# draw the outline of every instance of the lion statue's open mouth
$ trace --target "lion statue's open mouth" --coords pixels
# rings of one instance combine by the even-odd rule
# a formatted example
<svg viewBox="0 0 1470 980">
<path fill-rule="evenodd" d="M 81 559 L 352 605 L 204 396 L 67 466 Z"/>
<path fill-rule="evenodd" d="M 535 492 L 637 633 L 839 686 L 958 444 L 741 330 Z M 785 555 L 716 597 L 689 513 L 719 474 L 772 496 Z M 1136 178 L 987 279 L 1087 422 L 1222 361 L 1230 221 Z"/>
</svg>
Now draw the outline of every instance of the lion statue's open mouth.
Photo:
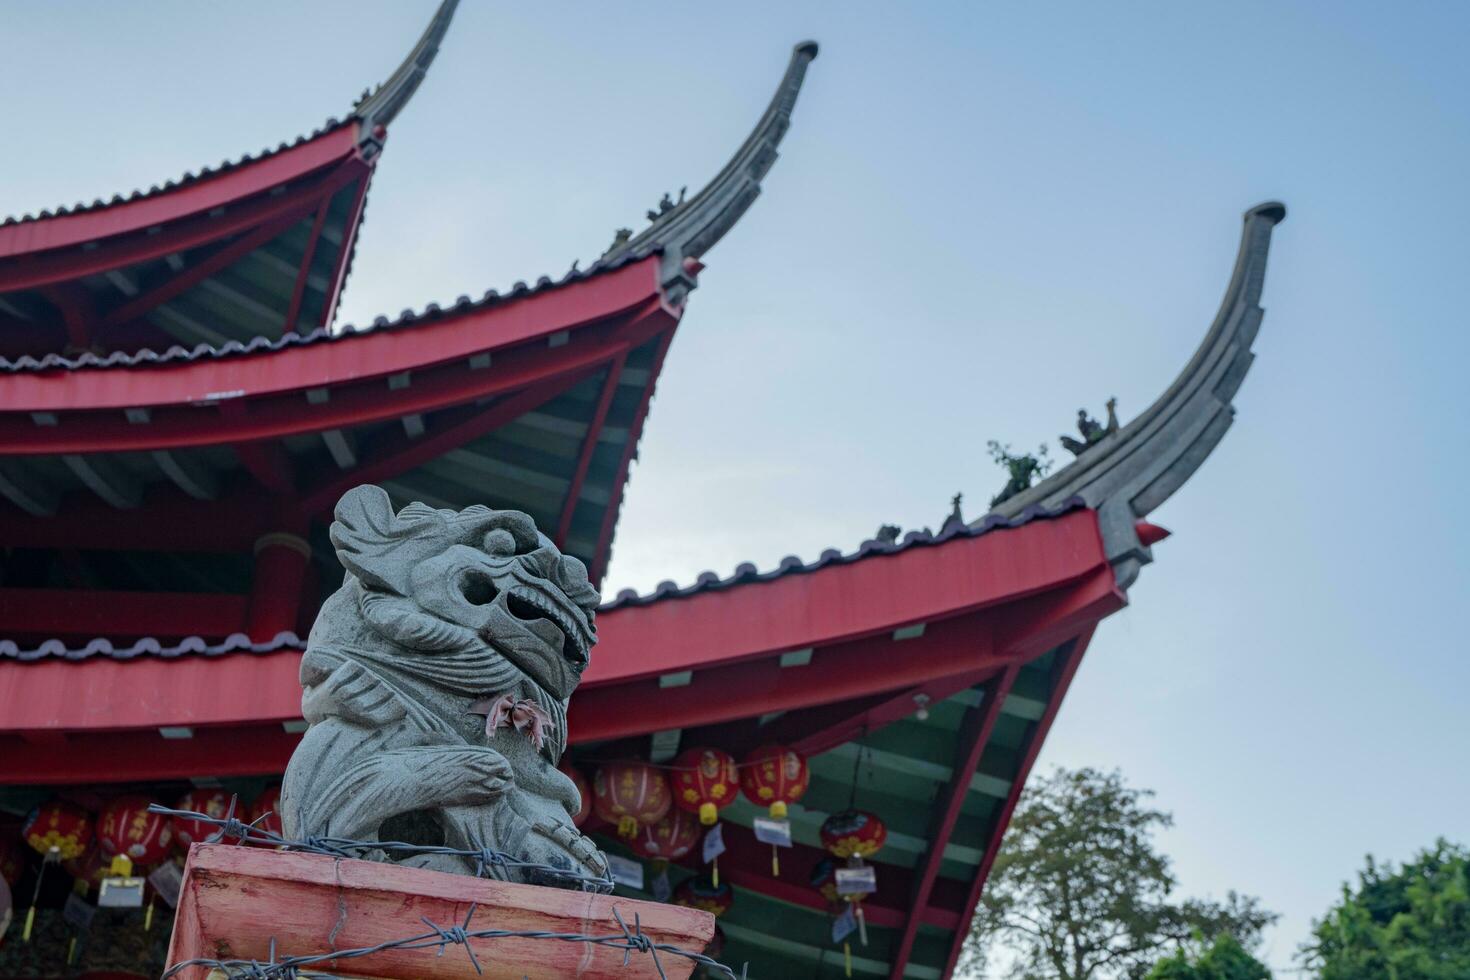
<svg viewBox="0 0 1470 980">
<path fill-rule="evenodd" d="M 471 850 L 487 847 L 568 872 L 604 877 L 606 860 L 570 823 L 580 804 L 574 785 L 554 767 L 566 745 L 566 707 L 596 643 L 595 611 L 600 599 L 580 560 L 564 555 L 523 513 L 472 507 L 456 512 L 412 503 L 395 514 L 385 491 L 367 485 L 347 493 L 338 506 L 330 537 L 347 572 L 343 586 L 323 605 L 302 662 L 303 712 L 310 726 L 287 771 L 281 806 L 287 833 L 418 842 Z M 475 870 L 471 861 L 441 855 L 413 862 L 463 873 Z M 498 870 L 505 877 L 565 884 L 569 879 Z"/>
</svg>

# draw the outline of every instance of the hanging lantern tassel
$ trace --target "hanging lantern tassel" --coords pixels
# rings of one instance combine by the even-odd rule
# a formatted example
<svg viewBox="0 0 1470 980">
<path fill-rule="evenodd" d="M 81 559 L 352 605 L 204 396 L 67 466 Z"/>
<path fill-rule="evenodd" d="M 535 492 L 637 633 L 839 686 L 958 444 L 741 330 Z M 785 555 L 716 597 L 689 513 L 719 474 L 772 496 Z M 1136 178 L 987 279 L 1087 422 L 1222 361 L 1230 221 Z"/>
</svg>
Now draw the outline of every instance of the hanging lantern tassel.
<svg viewBox="0 0 1470 980">
<path fill-rule="evenodd" d="M 860 904 L 854 902 L 854 910 L 857 921 L 860 940 L 863 946 L 867 947 L 868 941 L 866 931 L 864 912 Z"/>
<path fill-rule="evenodd" d="M 852 975 L 852 962 L 850 941 L 844 940 L 843 946 L 844 954 L 845 976 L 850 978 Z"/>
<path fill-rule="evenodd" d="M 42 885 L 48 865 L 60 861 L 60 847 L 52 845 L 45 853 L 40 870 L 38 871 L 36 884 L 33 893 L 32 901 L 28 910 L 22 934 L 22 941 L 27 943 L 31 941 L 37 906 Z"/>
<path fill-rule="evenodd" d="M 151 931 L 153 919 L 155 898 L 151 895 L 146 908 L 144 924 L 145 931 Z"/>
<path fill-rule="evenodd" d="M 773 844 L 772 847 L 772 877 L 779 877 L 780 870 L 779 867 L 779 860 L 778 847 Z"/>
<path fill-rule="evenodd" d="M 713 886 L 718 888 L 719 884 L 718 855 L 716 855 L 712 862 L 712 871 L 711 878 Z"/>
<path fill-rule="evenodd" d="M 74 934 L 69 941 L 68 950 L 66 960 L 67 965 L 73 965 L 75 961 L 75 957 L 77 948 L 77 938 Z"/>
</svg>

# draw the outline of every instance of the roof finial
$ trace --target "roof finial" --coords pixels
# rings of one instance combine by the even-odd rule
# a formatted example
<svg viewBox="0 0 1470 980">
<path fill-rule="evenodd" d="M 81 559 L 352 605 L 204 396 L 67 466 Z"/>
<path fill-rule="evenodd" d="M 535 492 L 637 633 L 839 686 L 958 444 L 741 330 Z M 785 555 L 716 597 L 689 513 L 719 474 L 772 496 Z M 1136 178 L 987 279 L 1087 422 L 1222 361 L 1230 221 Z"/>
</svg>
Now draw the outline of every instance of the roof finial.
<svg viewBox="0 0 1470 980">
<path fill-rule="evenodd" d="M 613 259 L 632 251 L 662 250 L 664 257 L 664 285 L 672 301 L 679 303 L 695 283 L 685 270 L 685 258 L 699 258 L 723 237 L 760 193 L 761 182 L 778 156 L 777 148 L 788 129 L 792 112 L 809 64 L 817 56 L 818 46 L 814 41 L 804 41 L 794 48 L 781 82 L 759 121 L 724 168 L 703 188 L 686 199 L 682 188 L 677 203 L 666 194 L 657 209 L 646 212 L 651 225 L 627 241 L 620 243 L 604 258 Z"/>
<path fill-rule="evenodd" d="M 381 150 L 388 126 L 402 109 L 422 82 L 446 34 L 460 0 L 442 0 L 437 11 L 417 43 L 397 69 L 386 81 L 354 107 L 353 117 L 359 120 L 359 142 L 364 156 L 371 157 Z"/>
</svg>

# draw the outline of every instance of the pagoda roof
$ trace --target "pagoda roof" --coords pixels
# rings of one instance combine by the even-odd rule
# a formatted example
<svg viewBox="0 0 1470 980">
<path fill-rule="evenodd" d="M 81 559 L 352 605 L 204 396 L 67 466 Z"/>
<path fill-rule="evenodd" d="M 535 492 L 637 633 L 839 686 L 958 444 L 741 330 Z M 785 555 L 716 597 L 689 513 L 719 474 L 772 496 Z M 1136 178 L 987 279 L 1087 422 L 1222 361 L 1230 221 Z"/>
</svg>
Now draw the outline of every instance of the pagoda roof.
<svg viewBox="0 0 1470 980">
<path fill-rule="evenodd" d="M 0 540 L 42 548 L 100 534 L 104 548 L 239 549 L 283 512 L 302 525 L 329 513 L 337 495 L 360 482 L 382 482 L 398 500 L 421 499 L 449 508 L 482 502 L 526 511 L 599 578 L 607 564 L 623 488 L 665 352 L 703 265 L 700 259 L 750 203 L 769 169 L 815 45 L 797 45 L 771 104 L 732 158 L 701 195 L 658 216 L 636 244 L 616 247 L 585 268 L 488 293 L 340 330 L 327 325 L 204 342 L 0 357 L 0 492 L 17 510 L 0 506 Z M 446 2 L 403 69 L 358 108 L 363 123 L 391 120 L 426 69 L 455 5 Z M 345 151 L 360 169 L 364 147 L 355 144 Z M 119 525 L 108 511 L 128 512 L 131 520 Z M 110 637 L 123 649 L 137 634 Z M 263 489 L 273 502 L 252 501 Z M 209 633 L 215 643 L 231 631 Z"/>
<path fill-rule="evenodd" d="M 331 117 L 312 132 L 261 150 L 188 171 L 179 177 L 147 188 L 103 198 L 0 218 L 0 229 L 86 214 L 164 195 L 269 159 L 347 127 L 352 127 L 354 136 L 361 141 L 374 141 L 380 150 L 383 136 L 370 132 L 375 127 L 389 124 L 402 109 L 422 82 L 447 32 L 459 0 L 442 0 L 427 28 L 402 62 L 385 82 L 359 100 L 343 118 Z M 0 241 L 0 256 L 20 247 L 23 237 L 7 233 Z M 45 239 L 56 242 L 68 240 L 65 232 L 57 239 Z M 128 228 L 125 220 L 119 228 Z"/>
<path fill-rule="evenodd" d="M 646 259 L 657 250 L 640 250 L 597 261 L 586 269 L 574 268 L 556 279 L 542 275 L 532 284 L 520 279 L 504 292 L 491 288 L 476 299 L 463 294 L 446 307 L 432 302 L 417 310 L 404 308 L 396 317 L 377 316 L 368 324 L 316 328 L 305 333 L 289 331 L 278 337 L 255 336 L 245 341 L 229 341 L 217 346 L 203 343 L 188 347 L 173 345 L 161 350 L 114 351 L 103 354 L 87 351 L 69 355 L 54 353 L 38 357 L 22 356 L 11 359 L 0 357 L 0 372 L 11 373 L 102 368 L 129 368 L 169 365 L 244 355 L 273 353 L 316 344 L 342 342 L 381 331 L 423 326 L 447 318 L 483 310 L 571 285 Z"/>
<path fill-rule="evenodd" d="M 420 85 L 448 27 L 458 0 L 444 0 L 403 63 L 373 92 L 364 94 L 348 115 L 294 141 L 191 172 L 178 179 L 92 203 L 41 211 L 0 222 L 0 357 L 41 359 L 58 352 L 123 352 L 202 343 L 219 346 L 331 324 L 351 262 L 369 184 L 389 124 Z"/>
<path fill-rule="evenodd" d="M 847 802 L 853 764 L 862 757 L 884 777 L 858 792 L 858 805 L 879 812 L 889 827 L 889 845 L 875 857 L 881 888 L 868 905 L 871 947 L 859 953 L 876 962 L 911 961 L 937 975 L 957 948 L 1005 822 L 1096 623 L 1125 603 L 1103 554 L 1094 511 L 1076 508 L 978 532 L 951 531 L 891 548 L 860 547 L 850 560 L 650 603 L 609 608 L 598 619 L 600 642 L 569 712 L 570 741 L 582 766 L 626 756 L 654 732 L 680 731 L 683 745 L 713 744 L 739 755 L 768 740 L 791 744 L 811 758 L 813 784 L 793 815 L 794 847 L 783 855 L 784 878 L 768 876 L 769 852 L 752 837 L 756 807 L 739 803 L 723 813 L 728 851 L 720 870 L 737 888 L 728 958 L 769 976 L 790 972 L 785 957 L 813 960 L 826 945 L 827 908 L 804 880 L 819 856 L 818 825 Z M 99 646 L 77 663 L 50 654 L 25 664 L 0 663 L 10 683 L 0 686 L 0 775 L 8 784 L 238 775 L 281 771 L 301 731 L 298 639 L 283 635 L 268 643 L 193 644 L 190 655 L 155 652 L 123 662 Z M 613 851 L 622 846 L 605 832 L 590 828 Z M 779 949 L 760 938 L 773 933 L 785 938 Z"/>
</svg>

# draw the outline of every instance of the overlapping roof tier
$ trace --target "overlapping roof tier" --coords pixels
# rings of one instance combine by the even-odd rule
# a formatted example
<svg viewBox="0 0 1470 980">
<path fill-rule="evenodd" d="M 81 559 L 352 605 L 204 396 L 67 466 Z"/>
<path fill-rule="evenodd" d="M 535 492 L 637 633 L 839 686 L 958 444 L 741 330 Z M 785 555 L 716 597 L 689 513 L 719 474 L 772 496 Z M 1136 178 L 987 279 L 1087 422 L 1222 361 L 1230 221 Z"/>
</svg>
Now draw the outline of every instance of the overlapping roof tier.
<svg viewBox="0 0 1470 980">
<path fill-rule="evenodd" d="M 423 79 L 455 8 L 446 0 L 401 68 L 348 118 L 289 146 L 125 199 L 5 223 L 0 237 L 0 544 L 8 548 L 0 605 L 0 784 L 37 786 L 227 778 L 280 773 L 303 730 L 297 671 L 315 600 L 340 574 L 323 530 L 338 495 L 361 482 L 379 482 L 396 499 L 459 509 L 474 502 L 524 511 L 599 578 L 606 568 L 621 497 L 662 362 L 702 268 L 701 259 L 758 196 L 817 45 L 797 45 L 770 105 L 724 169 L 708 185 L 581 271 L 356 328 L 331 328 L 369 180 L 390 121 Z M 805 878 L 821 854 L 816 828 L 852 800 L 884 817 L 889 842 L 877 856 L 879 891 L 865 903 L 869 940 L 851 960 L 856 975 L 948 976 L 1012 808 L 1098 621 L 1118 609 L 1161 532 L 1145 518 L 1201 465 L 1233 417 L 1232 398 L 1250 364 L 1270 232 L 1285 210 L 1272 203 L 1247 211 L 1239 258 L 1221 310 L 1195 357 L 1152 407 L 1051 478 L 978 519 L 759 570 L 751 565 L 608 600 L 598 617 L 601 641 L 568 716 L 578 766 L 707 743 L 737 754 L 776 740 L 809 753 L 813 775 L 779 879 L 750 829 L 758 810 L 744 800 L 727 810 L 722 875 L 735 885 L 724 960 L 749 963 L 752 976 L 842 976 L 826 904 Z M 293 615 L 258 616 L 266 553 L 306 552 L 312 565 Z M 611 851 L 623 846 L 604 828 L 593 830 Z"/>
</svg>

